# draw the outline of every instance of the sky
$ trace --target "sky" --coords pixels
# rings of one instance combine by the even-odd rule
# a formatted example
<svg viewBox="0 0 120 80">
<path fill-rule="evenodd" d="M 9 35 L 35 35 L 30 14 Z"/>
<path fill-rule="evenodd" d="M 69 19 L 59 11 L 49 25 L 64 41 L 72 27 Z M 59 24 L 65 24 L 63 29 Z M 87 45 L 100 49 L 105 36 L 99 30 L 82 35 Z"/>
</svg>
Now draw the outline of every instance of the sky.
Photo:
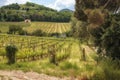
<svg viewBox="0 0 120 80">
<path fill-rule="evenodd" d="M 31 2 L 43 5 L 54 9 L 59 10 L 67 8 L 73 10 L 74 10 L 74 8 L 75 0 L 0 0 L 0 6 L 6 5 L 10 4 L 15 3 L 23 4 L 27 2 Z"/>
</svg>

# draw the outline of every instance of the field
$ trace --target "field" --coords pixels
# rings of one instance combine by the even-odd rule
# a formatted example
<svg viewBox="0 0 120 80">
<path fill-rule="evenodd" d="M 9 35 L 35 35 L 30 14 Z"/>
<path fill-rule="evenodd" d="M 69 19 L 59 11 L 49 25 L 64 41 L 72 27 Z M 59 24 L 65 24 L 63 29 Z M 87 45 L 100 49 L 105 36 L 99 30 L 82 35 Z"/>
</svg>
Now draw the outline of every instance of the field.
<svg viewBox="0 0 120 80">
<path fill-rule="evenodd" d="M 71 26 L 70 28 L 70 23 L 62 23 L 48 22 L 33 22 L 29 23 L 21 22 L 0 22 L 0 31 L 4 33 L 8 32 L 9 26 L 12 25 L 17 25 L 21 27 L 23 27 L 23 29 L 30 33 L 34 31 L 39 29 L 43 31 L 43 32 L 50 33 L 62 33 L 70 31 Z"/>
<path fill-rule="evenodd" d="M 72 70 L 74 73 L 74 75 L 78 76 L 82 74 L 80 73 L 86 72 L 84 73 L 90 76 L 91 73 L 95 67 L 95 61 L 93 60 L 93 56 L 95 56 L 94 52 L 89 48 L 86 46 L 81 44 L 82 47 L 86 47 L 88 51 L 90 52 L 86 54 L 87 63 L 84 63 L 84 61 L 82 61 L 82 53 L 80 50 L 79 43 L 78 41 L 71 38 L 63 39 L 54 38 L 42 37 L 21 36 L 9 35 L 0 35 L 0 69 L 6 69 L 6 68 L 11 70 L 15 69 L 17 70 L 30 71 L 30 70 L 39 72 L 40 73 L 44 73 L 49 75 L 60 76 L 58 77 L 67 76 L 71 76 L 72 74 Z M 17 53 L 16 57 L 17 63 L 11 66 L 5 64 L 7 59 L 6 60 L 5 53 L 5 46 L 10 44 L 14 44 L 18 47 L 19 51 Z M 50 62 L 50 56 L 52 53 L 53 51 L 56 55 L 56 63 L 58 64 L 54 64 Z M 91 53 L 93 54 L 90 54 Z"/>
<path fill-rule="evenodd" d="M 29 23 L 19 22 L 0 22 L 0 30 L 3 34 L 4 33 L 8 32 L 9 28 L 9 26 L 14 25 L 20 25 L 22 27 L 29 27 L 31 25 Z"/>
<path fill-rule="evenodd" d="M 60 23 L 46 22 L 36 22 L 32 23 L 30 27 L 25 27 L 24 29 L 29 31 L 27 32 L 32 32 L 39 29 L 43 31 L 43 32 L 50 33 L 62 33 L 66 32 L 70 30 L 70 24 L 68 23 Z"/>
<path fill-rule="evenodd" d="M 69 77 L 82 78 L 84 78 L 79 80 L 83 80 L 87 78 L 91 80 L 110 80 L 111 77 L 112 78 L 112 80 L 114 80 L 115 77 L 117 79 L 115 80 L 119 80 L 119 76 L 116 77 L 116 75 L 120 75 L 120 71 L 118 67 L 118 63 L 106 58 L 105 59 L 100 57 L 98 57 L 98 56 L 94 50 L 93 47 L 88 46 L 87 43 L 83 42 L 82 43 L 77 40 L 73 38 L 67 38 L 45 37 L 25 36 L 5 34 L 7 33 L 10 25 L 19 25 L 24 28 L 23 29 L 28 31 L 30 33 L 36 30 L 40 29 L 45 32 L 48 33 L 62 33 L 66 32 L 70 30 L 70 23 L 62 23 L 42 22 L 34 22 L 30 23 L 18 22 L 0 22 L 0 31 L 2 31 L 2 33 L 0 33 L 0 70 L 10 70 L 14 71 L 21 70 L 25 72 L 29 72 L 31 71 L 40 73 L 45 74 L 50 76 L 63 77 Z M 6 57 L 6 49 L 5 51 L 6 46 L 10 45 L 13 44 L 18 48 L 18 51 L 16 55 L 16 62 L 15 64 L 9 65 L 7 63 L 8 59 Z M 85 56 L 86 60 L 84 60 L 83 53 L 83 47 L 85 50 Z M 110 77 L 110 75 L 114 75 L 113 76 Z M 1 78 L 1 73 L 0 76 Z"/>
<path fill-rule="evenodd" d="M 79 41 L 72 38 L 62 38 L 46 37 L 42 37 L 24 36 L 12 35 L 4 34 L 0 34 L 0 69 L 16 70 L 31 71 L 31 70 L 40 73 L 44 73 L 50 75 L 62 77 L 65 76 L 71 76 L 73 75 L 78 76 L 83 75 L 83 73 L 88 75 L 89 77 L 94 70 L 96 61 L 92 58 L 95 56 L 94 51 L 93 51 L 88 47 L 82 44 L 79 44 Z M 34 22 L 30 23 L 18 22 L 12 22 L 4 23 L 6 22 L 1 22 L 0 28 L 3 33 L 5 33 L 7 32 L 10 25 L 18 25 L 22 26 L 24 30 L 26 30 L 30 33 L 34 31 L 39 29 L 47 33 L 62 33 L 66 32 L 70 30 L 70 23 L 62 23 L 44 22 Z M 10 66 L 4 63 L 7 63 L 7 61 L 5 47 L 10 44 L 13 44 L 17 46 L 18 50 L 16 57 L 16 62 L 14 65 Z M 85 63 L 82 59 L 82 54 L 81 49 L 82 47 L 86 47 L 88 51 L 85 52 L 89 52 L 86 55 L 87 63 Z M 55 63 L 51 63 L 51 56 L 54 52 L 55 56 Z"/>
</svg>

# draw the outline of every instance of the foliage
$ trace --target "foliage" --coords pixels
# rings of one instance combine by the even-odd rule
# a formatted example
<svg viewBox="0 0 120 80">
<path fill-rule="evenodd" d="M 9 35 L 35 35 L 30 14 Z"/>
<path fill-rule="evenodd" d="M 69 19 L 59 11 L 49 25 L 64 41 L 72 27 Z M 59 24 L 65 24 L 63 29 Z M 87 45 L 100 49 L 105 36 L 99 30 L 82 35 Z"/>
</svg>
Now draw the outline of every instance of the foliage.
<svg viewBox="0 0 120 80">
<path fill-rule="evenodd" d="M 22 22 L 0 22 L 0 29 L 2 33 L 5 33 L 9 32 L 9 27 L 14 25 L 17 26 L 22 27 L 23 28 L 28 27 L 32 24 L 28 23 Z"/>
<path fill-rule="evenodd" d="M 1 7 L 0 10 L 0 21 L 24 21 L 26 19 L 31 19 L 33 21 L 47 21 L 51 22 L 49 21 L 54 22 L 69 22 L 72 14 L 74 12 L 70 11 L 61 11 L 59 12 L 53 9 L 46 7 L 45 7 L 41 5 L 36 4 L 29 2 L 25 3 L 27 4 L 12 4 L 5 6 Z"/>
<path fill-rule="evenodd" d="M 32 32 L 33 37 L 34 36 L 46 36 L 46 32 L 45 34 L 42 30 L 39 29 Z"/>
<path fill-rule="evenodd" d="M 120 35 L 120 19 L 118 20 L 119 15 L 115 14 L 116 15 L 113 15 L 107 18 L 107 21 L 102 25 L 101 26 L 101 27 L 96 28 L 91 31 L 91 33 L 94 38 L 95 45 L 99 47 L 99 54 L 100 52 L 104 53 L 108 56 L 112 57 L 113 59 L 118 58 L 120 59 L 120 54 L 119 56 L 120 51 L 119 47 Z M 103 52 L 103 48 L 105 51 Z"/>
<path fill-rule="evenodd" d="M 64 70 L 71 69 L 78 70 L 79 69 L 78 65 L 74 63 L 75 64 L 73 64 L 69 62 L 63 62 L 61 66 L 60 67 Z"/>
<path fill-rule="evenodd" d="M 10 25 L 9 28 L 9 32 L 7 33 L 12 34 L 16 34 L 16 32 L 18 32 L 22 31 L 22 28 L 18 25 Z"/>
<path fill-rule="evenodd" d="M 120 54 L 119 56 L 120 51 L 119 47 L 120 37 L 119 39 L 120 31 L 120 18 L 118 18 L 120 14 L 119 12 L 120 2 L 119 0 L 114 0 L 114 3 L 112 2 L 113 0 L 104 0 L 106 1 L 98 0 L 97 1 L 91 0 L 76 0 L 76 10 L 74 14 L 77 19 L 81 22 L 81 24 L 79 24 L 78 24 L 80 29 L 80 27 L 82 23 L 82 26 L 85 23 L 86 24 L 84 27 L 85 31 L 89 33 L 91 34 L 89 35 L 92 35 L 87 37 L 90 38 L 92 37 L 92 40 L 94 40 L 95 45 L 98 49 L 99 53 L 101 52 L 101 53 L 113 58 L 113 59 L 118 58 L 120 59 Z M 80 31 L 79 31 L 78 32 L 80 35 L 81 33 Z M 83 30 L 82 30 L 82 32 L 85 32 Z M 85 28 L 87 26 L 86 30 Z M 84 34 L 86 34 L 86 33 L 82 33 Z M 78 36 L 79 38 L 81 37 L 79 36 Z M 111 4 L 112 6 L 109 5 Z"/>
<path fill-rule="evenodd" d="M 3 6 L 2 9 L 8 9 L 13 10 L 11 9 L 15 10 L 19 10 L 20 9 L 20 5 L 16 3 L 11 4 L 6 6 Z"/>
<path fill-rule="evenodd" d="M 8 64 L 14 64 L 15 62 L 15 60 L 16 56 L 15 56 L 17 51 L 18 51 L 17 47 L 14 45 L 10 45 L 6 46 L 6 56 L 8 59 Z"/>
<path fill-rule="evenodd" d="M 28 35 L 28 32 L 22 29 L 18 31 L 18 34 L 21 35 Z"/>
<path fill-rule="evenodd" d="M 61 34 L 57 32 L 55 33 L 50 34 L 51 37 L 59 37 L 60 35 Z"/>
<path fill-rule="evenodd" d="M 73 37 L 78 39 L 82 41 L 87 41 L 89 39 L 90 35 L 87 29 L 87 23 L 79 21 L 75 18 L 73 17 L 71 22 L 72 28 L 72 29 L 71 33 Z"/>
<path fill-rule="evenodd" d="M 119 80 L 120 78 L 119 74 L 120 76 L 120 61 L 118 60 L 114 60 L 107 58 L 102 58 L 99 62 L 98 66 L 100 66 L 96 68 L 94 74 L 91 78 L 93 80 Z"/>
</svg>

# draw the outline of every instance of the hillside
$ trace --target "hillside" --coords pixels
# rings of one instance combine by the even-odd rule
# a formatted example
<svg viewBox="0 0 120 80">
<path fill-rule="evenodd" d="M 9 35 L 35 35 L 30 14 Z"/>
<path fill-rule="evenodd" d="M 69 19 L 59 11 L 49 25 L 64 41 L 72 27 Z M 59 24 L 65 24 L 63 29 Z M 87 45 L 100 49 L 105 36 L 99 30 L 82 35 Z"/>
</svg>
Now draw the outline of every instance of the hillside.
<svg viewBox="0 0 120 80">
<path fill-rule="evenodd" d="M 35 3 L 28 2 L 25 4 L 16 4 L 18 3 L 8 5 L 6 6 L 2 6 L 0 9 L 0 21 L 24 21 L 26 19 L 31 19 L 33 21 L 42 21 L 57 22 L 69 22 L 71 18 L 72 12 L 70 11 L 62 11 L 58 12 L 58 11 L 44 6 L 42 5 L 35 4 Z"/>
<path fill-rule="evenodd" d="M 63 9 L 59 11 L 61 12 L 71 12 L 72 14 L 73 11 L 69 9 L 65 8 L 67 9 Z"/>
</svg>

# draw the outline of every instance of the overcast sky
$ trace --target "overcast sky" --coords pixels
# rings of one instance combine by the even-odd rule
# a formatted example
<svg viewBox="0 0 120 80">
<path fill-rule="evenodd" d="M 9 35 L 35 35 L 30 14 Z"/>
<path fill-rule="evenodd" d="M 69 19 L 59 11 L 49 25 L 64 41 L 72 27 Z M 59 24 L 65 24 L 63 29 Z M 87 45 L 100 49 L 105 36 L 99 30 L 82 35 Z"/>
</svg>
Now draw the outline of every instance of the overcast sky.
<svg viewBox="0 0 120 80">
<path fill-rule="evenodd" d="M 23 4 L 27 2 L 31 2 L 39 4 L 44 5 L 51 8 L 59 10 L 66 8 L 73 10 L 74 10 L 74 8 L 75 0 L 0 0 L 0 6 L 6 5 L 10 4 L 15 3 Z"/>
</svg>

